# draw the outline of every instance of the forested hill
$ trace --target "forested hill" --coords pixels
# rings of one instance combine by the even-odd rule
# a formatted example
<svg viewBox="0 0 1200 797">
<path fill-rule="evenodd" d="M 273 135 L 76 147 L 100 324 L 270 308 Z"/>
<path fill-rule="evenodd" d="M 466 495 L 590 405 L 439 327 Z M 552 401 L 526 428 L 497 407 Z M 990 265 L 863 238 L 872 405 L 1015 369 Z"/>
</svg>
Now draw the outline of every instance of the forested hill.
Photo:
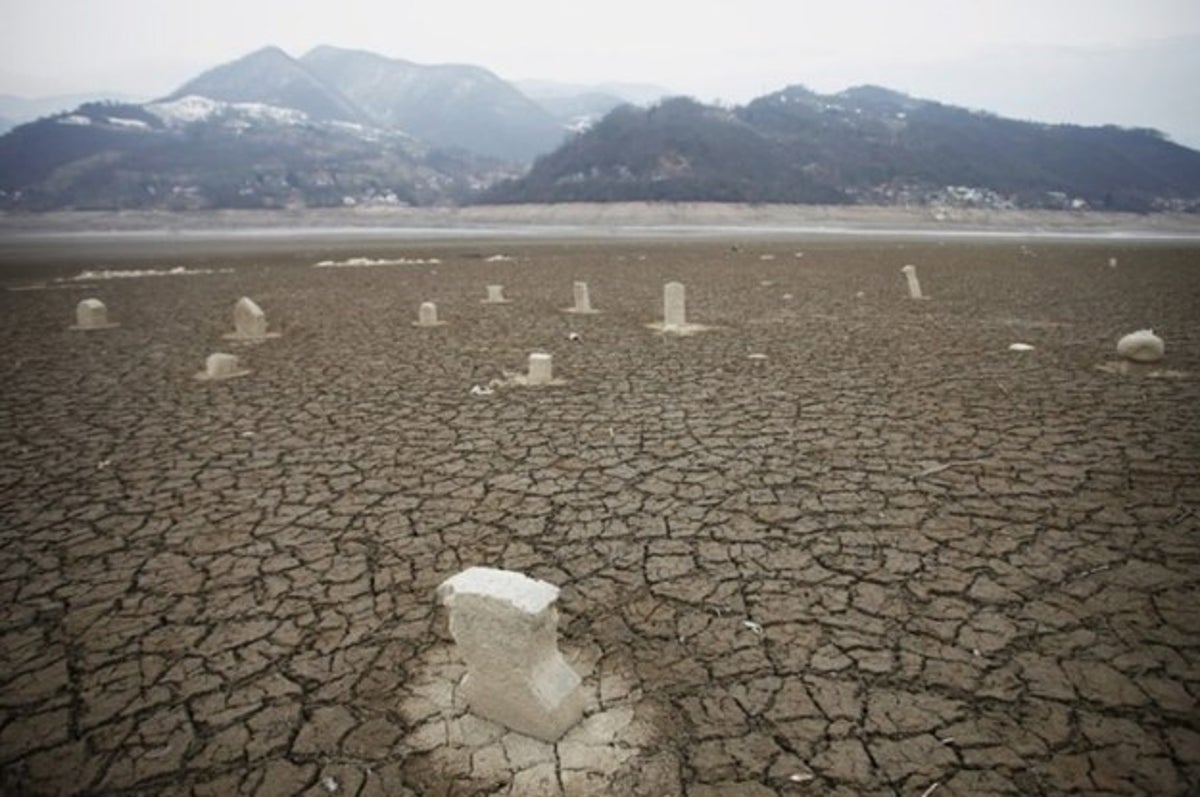
<svg viewBox="0 0 1200 797">
<path fill-rule="evenodd" d="M 485 202 L 637 201 L 655 200 L 811 203 L 950 203 L 997 207 L 1064 207 L 1138 211 L 1200 208 L 1200 153 L 1173 143 L 1154 130 L 1045 124 L 1007 119 L 868 86 L 825 96 L 794 86 L 735 108 L 717 107 L 678 97 L 648 108 L 620 106 L 591 128 L 537 161 L 525 177 L 496 185 L 482 196 Z"/>
</svg>

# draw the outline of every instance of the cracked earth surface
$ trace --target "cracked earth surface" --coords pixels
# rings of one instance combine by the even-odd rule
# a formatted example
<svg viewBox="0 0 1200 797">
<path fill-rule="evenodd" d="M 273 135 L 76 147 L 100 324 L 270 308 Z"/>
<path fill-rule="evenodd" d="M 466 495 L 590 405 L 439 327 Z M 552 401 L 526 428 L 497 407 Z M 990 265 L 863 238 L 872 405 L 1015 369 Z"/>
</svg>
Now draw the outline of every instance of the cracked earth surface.
<svg viewBox="0 0 1200 797">
<path fill-rule="evenodd" d="M 1200 249 L 1163 246 L 839 243 L 717 245 L 512 243 L 380 246 L 366 253 L 440 263 L 357 269 L 311 269 L 326 251 L 264 257 L 146 254 L 145 263 L 230 268 L 232 273 L 106 281 L 54 290 L 0 291 L 0 789 L 5 794 L 327 795 L 866 795 L 1189 794 L 1200 786 Z M 472 564 L 515 569 L 560 586 L 560 647 L 585 678 L 588 714 L 557 746 L 537 742 L 466 714 L 454 688 L 462 672 L 433 591 L 443 579 Z M 1150 325 L 1164 337 L 1174 378 L 1101 371 L 1121 334 Z M 562 386 L 468 394 L 539 349 L 552 352 Z M 686 283 L 689 320 L 715 327 L 691 338 L 661 337 L 644 326 L 660 318 L 663 282 Z M 229 349 L 230 309 L 242 294 L 260 303 L 281 339 Z M 254 373 L 229 383 L 194 383 L 207 353 L 232 349 Z M 94 333 L 67 332 L 77 300 L 98 296 L 120 328 Z M 109 264 L 83 261 L 4 266 L 8 285 Z M 573 280 L 587 280 L 598 316 L 566 316 Z M 900 266 L 915 262 L 929 302 L 907 301 Z M 418 303 L 435 300 L 444 328 L 414 328 Z M 510 306 L 480 306 L 487 283 L 504 283 Z"/>
</svg>

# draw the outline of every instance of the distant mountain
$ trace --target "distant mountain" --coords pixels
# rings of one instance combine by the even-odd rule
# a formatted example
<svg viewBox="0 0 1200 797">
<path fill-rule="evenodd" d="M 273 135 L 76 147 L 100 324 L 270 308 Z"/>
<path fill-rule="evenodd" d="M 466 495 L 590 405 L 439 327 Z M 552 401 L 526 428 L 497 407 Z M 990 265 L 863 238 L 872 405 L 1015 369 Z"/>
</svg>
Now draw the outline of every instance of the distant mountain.
<svg viewBox="0 0 1200 797">
<path fill-rule="evenodd" d="M 190 96 L 198 96 L 229 103 L 258 103 L 297 110 L 316 121 L 367 122 L 367 116 L 335 86 L 314 75 L 306 66 L 277 47 L 266 47 L 229 63 L 213 68 L 188 82 L 164 99 L 175 100 Z"/>
<path fill-rule="evenodd" d="M 0 138 L 0 208 L 30 210 L 152 208 L 169 209 L 315 207 L 360 204 L 426 204 L 460 201 L 507 173 L 498 163 L 462 153 L 432 150 L 401 133 L 342 121 L 315 121 L 299 110 L 253 102 L 226 102 L 192 95 L 143 105 L 97 103 L 21 126 Z"/>
<path fill-rule="evenodd" d="M 376 126 L 398 128 L 418 138 L 443 147 L 456 147 L 500 159 L 526 162 L 560 144 L 565 132 L 550 114 L 511 85 L 484 68 L 466 65 L 423 65 L 366 52 L 321 46 L 304 55 L 300 62 L 329 86 L 334 86 L 359 107 Z"/>
<path fill-rule="evenodd" d="M 1101 208 L 1135 210 L 1182 206 L 1200 209 L 1200 153 L 1171 143 L 1155 131 L 1040 124 L 1003 119 L 866 85 L 828 96 L 795 85 L 729 111 L 678 97 L 645 110 L 623 105 L 598 124 L 537 161 L 525 177 L 492 187 L 481 201 L 518 202 L 661 200 L 773 202 L 968 203 L 996 206 Z"/>
<path fill-rule="evenodd" d="M 359 51 L 320 46 L 299 59 L 271 46 L 207 71 L 156 103 L 93 102 L 19 126 L 0 137 L 0 209 L 277 207 L 386 203 L 617 201 L 639 200 L 956 205 L 1200 211 L 1200 153 L 1172 143 L 1153 130 L 1017 122 L 868 85 L 825 96 L 796 85 L 733 109 L 676 97 L 645 108 L 625 101 L 658 91 L 648 86 L 589 87 L 544 82 L 523 84 L 537 102 L 484 68 L 460 65 L 422 65 Z M 523 162 L 538 158 L 522 177 Z"/>
</svg>

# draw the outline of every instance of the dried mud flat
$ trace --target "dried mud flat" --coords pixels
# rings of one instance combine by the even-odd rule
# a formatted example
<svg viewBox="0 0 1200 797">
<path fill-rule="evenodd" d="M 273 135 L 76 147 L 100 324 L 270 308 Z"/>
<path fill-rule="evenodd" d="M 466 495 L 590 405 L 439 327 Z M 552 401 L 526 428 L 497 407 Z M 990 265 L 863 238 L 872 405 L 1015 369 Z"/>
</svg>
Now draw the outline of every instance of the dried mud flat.
<svg viewBox="0 0 1200 797">
<path fill-rule="evenodd" d="M 500 241 L 212 257 L 149 250 L 141 261 L 5 263 L 0 275 L 10 289 L 95 267 L 188 267 L 217 273 L 68 283 L 0 292 L 0 791 L 6 794 L 727 795 L 1189 794 L 1200 784 L 1200 249 L 1164 246 L 849 242 L 594 243 Z M 589 714 L 556 747 L 532 741 L 465 714 L 453 688 L 462 672 L 432 593 L 444 578 L 472 564 L 513 568 L 561 586 L 561 646 L 585 677 Z M 254 297 L 282 338 L 235 349 L 253 373 L 232 382 L 198 384 L 190 378 L 210 352 L 226 349 L 234 300 Z M 469 394 L 537 349 L 551 351 L 563 386 Z M 1119 334 L 1150 325 L 1168 341 L 1164 368 L 1107 372 Z M 666 280 L 687 284 L 689 319 L 715 328 L 685 339 L 653 334 Z M 78 299 L 98 296 L 121 327 L 93 334 L 67 331 Z M 312 269 L 322 258 L 366 256 L 440 261 L 390 267 Z M 587 280 L 598 316 L 567 316 L 572 280 Z M 914 262 L 929 301 L 908 301 L 899 268 Z M 418 303 L 436 301 L 444 327 L 414 328 Z M 487 283 L 503 283 L 511 305 L 481 306 Z"/>
</svg>

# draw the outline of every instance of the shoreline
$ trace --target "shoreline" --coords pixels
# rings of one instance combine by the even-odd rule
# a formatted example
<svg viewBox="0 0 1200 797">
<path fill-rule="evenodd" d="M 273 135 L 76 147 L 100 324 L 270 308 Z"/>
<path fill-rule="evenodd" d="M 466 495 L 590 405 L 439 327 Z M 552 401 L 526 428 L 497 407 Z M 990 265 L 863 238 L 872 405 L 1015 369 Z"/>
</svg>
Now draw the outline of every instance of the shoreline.
<svg viewBox="0 0 1200 797">
<path fill-rule="evenodd" d="M 1083 212 L 856 206 L 757 205 L 692 203 L 566 203 L 547 205 L 505 205 L 415 208 L 384 207 L 286 210 L 142 211 L 58 211 L 40 214 L 0 213 L 0 237 L 20 239 L 103 236 L 214 238 L 295 235 L 305 237 L 350 236 L 369 231 L 370 237 L 403 238 L 487 237 L 651 237 L 702 236 L 907 235 L 996 236 L 1200 239 L 1200 215 Z"/>
</svg>

